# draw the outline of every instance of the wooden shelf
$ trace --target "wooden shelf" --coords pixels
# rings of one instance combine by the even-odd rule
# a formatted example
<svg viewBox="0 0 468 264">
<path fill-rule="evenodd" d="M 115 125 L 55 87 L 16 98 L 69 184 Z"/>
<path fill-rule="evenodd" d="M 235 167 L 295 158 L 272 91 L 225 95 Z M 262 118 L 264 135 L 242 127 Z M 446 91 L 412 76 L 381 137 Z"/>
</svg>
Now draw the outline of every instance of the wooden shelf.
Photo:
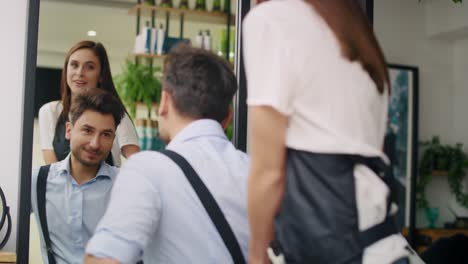
<svg viewBox="0 0 468 264">
<path fill-rule="evenodd" d="M 164 54 L 162 55 L 154 54 L 140 53 L 136 53 L 138 54 L 133 54 L 134 57 L 144 58 L 157 59 L 164 59 L 165 55 Z"/>
<path fill-rule="evenodd" d="M 16 263 L 16 255 L 15 253 L 5 252 L 0 252 L 0 263 Z"/>
<path fill-rule="evenodd" d="M 145 103 L 143 102 L 135 102 L 135 105 L 138 107 L 147 107 Z M 153 107 L 156 109 L 159 107 L 159 103 L 153 103 L 152 106 Z"/>
<path fill-rule="evenodd" d="M 442 170 L 432 170 L 431 175 L 434 176 L 446 176 L 448 175 L 448 171 Z"/>
<path fill-rule="evenodd" d="M 129 58 L 134 57 L 150 59 L 164 59 L 166 55 L 165 54 L 161 55 L 153 54 L 141 53 L 137 53 L 129 56 Z M 234 68 L 234 64 L 233 62 L 229 62 L 229 64 L 232 71 Z"/>
<path fill-rule="evenodd" d="M 145 16 L 151 16 L 152 12 L 155 11 L 156 17 L 163 14 L 168 13 L 173 14 L 179 16 L 182 14 L 187 15 L 186 19 L 194 20 L 202 22 L 206 22 L 217 23 L 225 24 L 227 19 L 227 14 L 223 12 L 216 12 L 202 11 L 187 9 L 171 8 L 156 6 L 152 6 L 144 4 L 138 4 L 129 10 L 129 15 L 137 15 L 138 11 L 140 11 L 140 15 Z M 233 13 L 231 16 L 231 22 L 235 22 L 235 16 Z"/>
</svg>

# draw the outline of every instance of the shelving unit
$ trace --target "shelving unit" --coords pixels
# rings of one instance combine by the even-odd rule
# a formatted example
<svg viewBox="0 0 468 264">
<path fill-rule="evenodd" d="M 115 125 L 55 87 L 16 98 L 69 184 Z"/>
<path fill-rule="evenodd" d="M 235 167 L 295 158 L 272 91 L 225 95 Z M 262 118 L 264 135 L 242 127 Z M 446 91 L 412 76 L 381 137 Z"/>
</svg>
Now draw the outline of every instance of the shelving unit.
<svg viewBox="0 0 468 264">
<path fill-rule="evenodd" d="M 191 21 L 202 22 L 207 22 L 223 24 L 226 23 L 228 16 L 226 13 L 217 11 L 202 11 L 186 9 L 172 8 L 162 7 L 156 6 L 152 6 L 145 4 L 138 4 L 129 10 L 129 15 L 138 15 L 138 12 L 142 16 L 152 16 L 153 11 L 154 12 L 163 14 L 168 13 L 173 14 L 179 16 L 183 14 L 187 16 Z M 231 23 L 235 23 L 235 17 L 230 15 L 231 19 Z"/>
<path fill-rule="evenodd" d="M 156 28 L 156 18 L 160 21 L 165 21 L 165 39 L 168 39 L 171 25 L 171 18 L 175 18 L 179 20 L 179 23 L 175 22 L 176 26 L 179 26 L 179 35 L 170 37 L 177 37 L 180 39 L 184 39 L 184 27 L 186 22 L 193 23 L 202 23 L 204 27 L 207 24 L 226 26 L 226 43 L 221 50 L 225 49 L 225 57 L 229 62 L 229 57 L 231 41 L 231 25 L 234 25 L 236 17 L 231 12 L 231 0 L 226 1 L 227 8 L 224 12 L 202 11 L 187 9 L 171 8 L 142 4 L 142 0 L 138 0 L 136 5 L 131 8 L 128 12 L 129 15 L 136 16 L 136 35 L 139 35 L 142 23 L 141 17 L 150 17 L 151 27 Z M 129 56 L 130 58 L 134 58 L 136 64 L 143 63 L 147 63 L 151 67 L 153 67 L 153 61 L 164 59 L 165 55 L 150 54 L 144 53 L 137 53 Z M 157 114 L 158 103 L 156 102 L 149 111 L 152 113 Z M 140 109 L 147 107 L 143 103 L 135 102 L 136 107 Z M 175 34 L 173 30 L 171 34 Z M 233 64 L 230 65 L 233 69 Z"/>
<path fill-rule="evenodd" d="M 155 23 L 156 17 L 164 17 L 166 26 L 165 30 L 166 38 L 167 39 L 169 32 L 171 15 L 177 16 L 180 22 L 179 38 L 184 39 L 184 27 L 185 21 L 210 23 L 217 24 L 226 24 L 226 45 L 225 50 L 227 51 L 225 55 L 226 59 L 229 60 L 230 42 L 230 31 L 231 25 L 235 23 L 235 15 L 231 14 L 231 0 L 227 0 L 227 7 L 225 12 L 205 11 L 201 11 L 188 9 L 172 8 L 156 6 L 140 3 L 143 1 L 138 0 L 138 4 L 131 8 L 128 13 L 132 15 L 136 16 L 136 35 L 140 34 L 141 22 L 141 16 L 151 16 L 151 26 L 156 27 Z M 160 55 L 146 54 L 135 54 L 137 64 L 138 62 L 138 58 L 144 57 L 143 58 L 155 59 L 164 58 Z"/>
<path fill-rule="evenodd" d="M 143 53 L 137 53 L 132 55 L 135 57 L 141 58 L 156 59 L 162 59 L 166 56 L 164 55 L 151 54 Z"/>
</svg>

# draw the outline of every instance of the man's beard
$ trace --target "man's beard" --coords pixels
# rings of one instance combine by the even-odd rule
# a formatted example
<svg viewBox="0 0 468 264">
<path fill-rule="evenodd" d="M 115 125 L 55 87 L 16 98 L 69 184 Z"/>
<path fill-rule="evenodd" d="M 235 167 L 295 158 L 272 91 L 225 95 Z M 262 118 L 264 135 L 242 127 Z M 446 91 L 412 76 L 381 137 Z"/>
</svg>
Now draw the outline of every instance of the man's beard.
<svg viewBox="0 0 468 264">
<path fill-rule="evenodd" d="M 100 165 L 104 159 L 104 158 L 94 161 L 87 161 L 81 157 L 80 152 L 80 151 L 85 152 L 87 152 L 85 148 L 83 147 L 81 147 L 77 150 L 72 150 L 72 154 L 78 162 L 80 162 L 83 166 L 88 167 L 95 167 Z M 102 155 L 102 152 L 98 151 L 97 152 L 98 155 Z"/>
</svg>

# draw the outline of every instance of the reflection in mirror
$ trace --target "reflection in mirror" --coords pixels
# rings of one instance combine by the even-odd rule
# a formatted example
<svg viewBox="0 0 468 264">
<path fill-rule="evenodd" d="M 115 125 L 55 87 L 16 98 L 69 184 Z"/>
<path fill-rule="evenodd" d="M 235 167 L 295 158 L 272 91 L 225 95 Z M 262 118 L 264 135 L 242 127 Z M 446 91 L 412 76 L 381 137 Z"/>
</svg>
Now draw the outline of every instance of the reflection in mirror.
<svg viewBox="0 0 468 264">
<path fill-rule="evenodd" d="M 61 114 L 64 108 L 64 95 L 60 89 L 65 86 L 69 97 L 76 98 L 79 90 L 93 86 L 104 88 L 115 88 L 128 113 L 120 125 L 129 124 L 129 133 L 134 135 L 123 137 L 118 140 L 120 145 L 111 145 L 110 154 L 105 156 L 107 161 L 110 157 L 115 165 L 120 165 L 129 156 L 140 148 L 144 150 L 158 150 L 165 146 L 156 136 L 157 124 L 157 109 L 161 86 L 160 81 L 162 64 L 165 52 L 180 39 L 189 40 L 195 45 L 200 45 L 234 62 L 234 17 L 236 1 L 231 1 L 229 16 L 220 12 L 187 12 L 182 16 L 177 8 L 164 12 L 148 6 L 137 6 L 135 0 L 79 1 L 42 0 L 40 9 L 37 60 L 34 132 L 33 140 L 32 211 L 30 228 L 30 240 L 29 263 L 47 263 L 49 257 L 45 249 L 47 243 L 44 238 L 46 221 L 55 260 L 73 260 L 81 257 L 85 246 L 106 206 L 111 185 L 101 184 L 95 187 L 84 178 L 58 173 L 61 168 L 77 171 L 72 158 L 67 159 L 70 147 L 73 156 L 77 140 L 74 136 L 82 119 L 88 117 L 86 112 L 69 128 L 65 121 L 59 127 L 60 120 L 70 116 Z M 40 166 L 52 163 L 46 182 L 47 198 L 43 198 L 37 186 L 42 186 L 38 178 Z M 74 45 L 84 40 L 102 43 L 107 56 L 100 56 L 104 52 L 92 48 Z M 104 129 L 105 120 L 100 120 L 92 129 Z M 41 199 L 45 199 L 45 220 L 41 216 Z M 221 9 L 229 11 L 225 4 L 230 1 L 221 1 Z M 97 160 L 104 156 L 92 154 L 90 159 Z M 155 42 L 155 38 L 167 40 L 162 45 Z M 116 139 L 122 132 L 120 127 L 116 132 Z M 142 87 L 154 88 L 143 93 Z M 149 33 L 149 41 L 145 40 L 145 32 Z M 90 195 L 93 188 L 98 197 Z M 97 200 L 86 199 L 87 194 Z M 232 132 L 232 123 L 227 129 Z M 61 177 L 62 181 L 51 182 Z M 150 16 L 155 9 L 154 19 Z M 134 78 L 139 74 L 146 77 Z M 80 147 L 75 151 L 80 154 Z M 135 83 L 128 82 L 135 79 Z"/>
<path fill-rule="evenodd" d="M 423 252 L 432 245 L 441 248 L 443 244 L 433 243 L 439 238 L 450 237 L 453 244 L 450 252 L 445 252 L 444 257 L 457 255 L 467 257 L 466 252 L 455 252 L 457 245 L 461 245 L 459 238 L 468 239 L 463 236 L 453 236 L 459 233 L 468 235 L 464 219 L 468 218 L 468 204 L 463 198 L 463 192 L 460 186 L 466 185 L 465 169 L 458 170 L 465 160 L 468 142 L 468 128 L 466 120 L 468 90 L 466 75 L 467 70 L 468 38 L 466 15 L 468 3 L 449 0 L 414 1 L 398 0 L 394 1 L 374 0 L 374 30 L 382 47 L 387 60 L 391 64 L 390 71 L 392 82 L 392 98 L 390 102 L 388 140 L 393 142 L 393 150 L 389 156 L 393 162 L 393 170 L 401 190 L 400 202 L 404 211 L 404 234 L 412 233 L 411 226 L 417 234 L 429 237 L 432 242 L 423 245 L 421 240 L 413 240 L 416 251 Z M 456 263 L 461 261 L 444 259 L 444 263 Z M 424 259 L 429 263 L 439 263 L 433 259 Z M 432 256 L 441 256 L 441 252 L 434 252 Z M 428 142 L 422 146 L 418 142 Z M 455 143 L 463 143 L 458 148 Z M 446 22 L 450 16 L 450 23 Z"/>
</svg>

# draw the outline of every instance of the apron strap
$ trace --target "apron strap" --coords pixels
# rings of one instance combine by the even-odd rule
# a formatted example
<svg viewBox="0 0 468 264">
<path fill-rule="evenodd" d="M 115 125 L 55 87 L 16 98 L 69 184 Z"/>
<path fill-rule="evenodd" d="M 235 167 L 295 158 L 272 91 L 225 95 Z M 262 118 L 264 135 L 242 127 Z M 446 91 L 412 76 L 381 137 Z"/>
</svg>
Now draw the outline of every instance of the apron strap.
<svg viewBox="0 0 468 264">
<path fill-rule="evenodd" d="M 358 235 L 358 239 L 363 247 L 365 248 L 382 239 L 398 232 L 394 219 L 394 217 L 390 215 L 391 207 L 392 202 L 394 202 L 394 179 L 391 167 L 386 164 L 381 158 L 375 157 L 365 157 L 356 155 L 352 155 L 351 158 L 355 164 L 363 164 L 369 168 L 388 186 L 389 190 L 389 194 L 387 198 L 387 214 L 385 219 L 383 222 L 373 226 L 363 231 L 360 231 Z"/>
</svg>

